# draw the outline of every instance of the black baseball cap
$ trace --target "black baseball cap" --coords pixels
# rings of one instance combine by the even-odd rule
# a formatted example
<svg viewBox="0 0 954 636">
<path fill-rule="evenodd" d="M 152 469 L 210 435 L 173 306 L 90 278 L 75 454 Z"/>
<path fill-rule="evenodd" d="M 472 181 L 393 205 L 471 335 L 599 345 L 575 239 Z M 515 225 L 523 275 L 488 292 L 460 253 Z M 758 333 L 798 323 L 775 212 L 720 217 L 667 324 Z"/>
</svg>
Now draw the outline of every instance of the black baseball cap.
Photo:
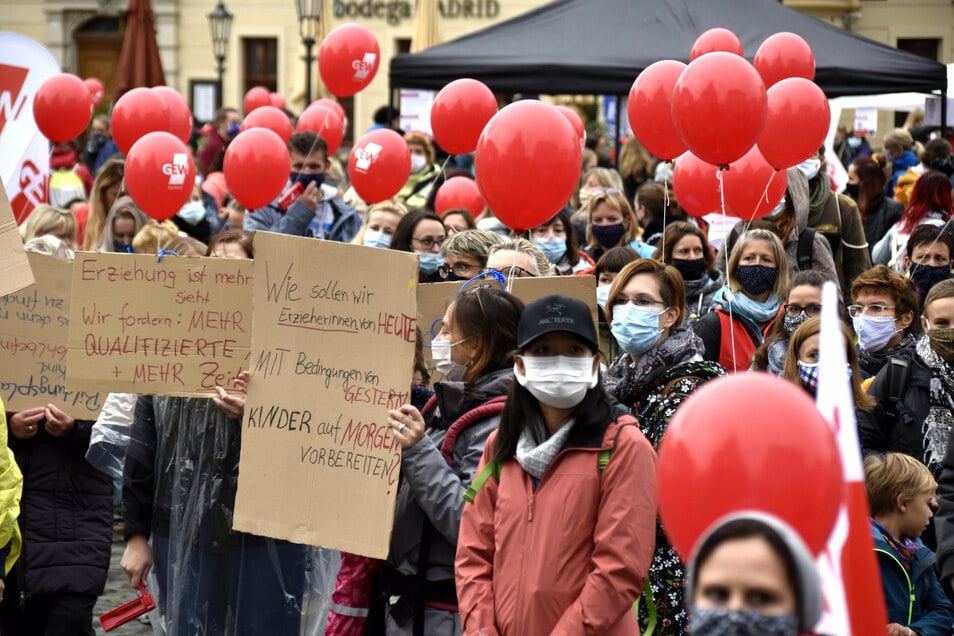
<svg viewBox="0 0 954 636">
<path fill-rule="evenodd" d="M 551 294 L 529 303 L 522 313 L 518 327 L 517 346 L 522 349 L 541 336 L 554 332 L 567 332 L 576 336 L 591 346 L 594 351 L 599 351 L 597 335 L 590 308 L 582 301 L 565 295 Z"/>
</svg>

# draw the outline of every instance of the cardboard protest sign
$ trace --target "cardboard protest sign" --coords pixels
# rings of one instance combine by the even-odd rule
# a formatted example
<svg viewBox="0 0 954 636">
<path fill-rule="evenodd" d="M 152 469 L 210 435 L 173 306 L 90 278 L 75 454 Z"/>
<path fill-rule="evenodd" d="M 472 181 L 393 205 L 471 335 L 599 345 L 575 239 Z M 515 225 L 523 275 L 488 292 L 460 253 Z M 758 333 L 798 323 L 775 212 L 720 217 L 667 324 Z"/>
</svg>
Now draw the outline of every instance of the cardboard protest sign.
<svg viewBox="0 0 954 636">
<path fill-rule="evenodd" d="M 186 258 L 166 255 L 159 263 L 154 255 L 80 252 L 76 255 L 73 271 L 66 385 L 72 389 L 186 396 L 212 396 L 216 385 L 231 389 L 234 377 L 250 364 L 252 261 L 241 259 Z"/>
<path fill-rule="evenodd" d="M 34 284 L 34 279 L 13 214 L 7 195 L 4 189 L 0 186 L 0 295 L 12 293 Z"/>
<path fill-rule="evenodd" d="M 95 420 L 102 406 L 106 393 L 68 390 L 66 386 L 66 363 L 69 328 L 72 261 L 29 252 L 27 258 L 36 283 L 21 290 L 0 297 L 0 356 L 3 360 L 0 370 L 0 394 L 8 411 L 19 411 L 52 403 L 76 419 Z"/>
<path fill-rule="evenodd" d="M 245 408 L 239 476 L 233 525 L 236 530 L 380 558 L 388 553 L 401 457 L 400 449 L 386 428 L 387 411 L 409 402 L 415 344 L 417 260 L 409 253 L 258 232 L 256 246 L 251 376 Z"/>
<path fill-rule="evenodd" d="M 595 290 L 597 280 L 592 276 L 557 276 L 553 277 L 526 277 L 509 279 L 512 284 L 510 292 L 526 304 L 549 294 L 561 294 L 578 299 L 586 303 L 591 310 L 595 325 L 598 318 Z M 424 345 L 429 345 L 433 336 L 439 332 L 442 318 L 448 306 L 462 286 L 463 282 L 444 282 L 417 285 L 417 319 L 422 331 Z M 434 381 L 441 379 L 429 355 L 425 355 L 425 361 Z M 491 278 L 480 282 L 499 289 L 498 283 Z M 471 283 L 468 289 L 475 284 Z"/>
</svg>

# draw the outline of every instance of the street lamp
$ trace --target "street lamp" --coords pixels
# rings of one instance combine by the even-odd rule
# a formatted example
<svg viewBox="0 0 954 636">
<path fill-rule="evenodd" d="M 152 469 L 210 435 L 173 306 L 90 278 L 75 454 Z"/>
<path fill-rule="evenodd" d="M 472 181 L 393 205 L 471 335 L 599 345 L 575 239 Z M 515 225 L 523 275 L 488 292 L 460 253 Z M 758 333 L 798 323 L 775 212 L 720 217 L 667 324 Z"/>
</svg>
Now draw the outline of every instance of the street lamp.
<svg viewBox="0 0 954 636">
<path fill-rule="evenodd" d="M 213 11 L 207 15 L 213 44 L 213 52 L 217 63 L 218 85 L 216 109 L 222 108 L 222 99 L 224 68 L 233 14 L 228 11 L 221 0 L 219 0 Z"/>
<path fill-rule="evenodd" d="M 312 91 L 312 64 L 314 59 L 312 49 L 316 42 L 322 4 L 322 0 L 295 0 L 299 24 L 299 31 L 301 40 L 305 47 L 305 55 L 303 59 L 306 64 L 305 107 L 311 103 Z"/>
</svg>

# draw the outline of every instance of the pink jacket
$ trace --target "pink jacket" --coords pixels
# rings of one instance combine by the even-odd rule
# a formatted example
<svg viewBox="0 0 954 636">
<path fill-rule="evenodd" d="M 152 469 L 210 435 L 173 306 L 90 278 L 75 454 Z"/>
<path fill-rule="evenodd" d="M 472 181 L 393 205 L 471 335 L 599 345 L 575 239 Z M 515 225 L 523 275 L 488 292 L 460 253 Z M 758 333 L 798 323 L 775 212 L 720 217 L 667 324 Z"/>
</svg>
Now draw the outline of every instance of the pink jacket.
<svg viewBox="0 0 954 636">
<path fill-rule="evenodd" d="M 603 431 L 572 431 L 566 448 L 555 458 L 535 490 L 532 477 L 514 460 L 503 463 L 499 481 L 490 477 L 463 511 L 456 560 L 456 582 L 464 634 L 531 636 L 553 634 L 633 635 L 639 632 L 632 604 L 642 592 L 655 547 L 656 495 L 655 452 L 630 417 L 628 426 L 613 422 Z M 478 473 L 492 457 L 495 435 L 487 442 Z M 614 449 L 603 474 L 598 467 L 600 450 Z"/>
</svg>

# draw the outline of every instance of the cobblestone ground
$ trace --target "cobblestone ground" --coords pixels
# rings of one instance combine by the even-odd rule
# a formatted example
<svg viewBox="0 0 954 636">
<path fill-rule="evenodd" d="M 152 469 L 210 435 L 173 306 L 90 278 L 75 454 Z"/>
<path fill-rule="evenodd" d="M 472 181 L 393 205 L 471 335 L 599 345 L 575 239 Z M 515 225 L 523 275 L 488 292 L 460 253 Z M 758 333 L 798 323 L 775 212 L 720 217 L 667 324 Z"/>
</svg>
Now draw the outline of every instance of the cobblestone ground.
<svg viewBox="0 0 954 636">
<path fill-rule="evenodd" d="M 104 613 L 136 597 L 136 592 L 129 586 L 128 579 L 120 567 L 120 562 L 125 546 L 121 536 L 114 534 L 114 539 L 109 574 L 104 593 L 100 596 L 94 609 L 94 628 L 97 635 L 105 634 L 99 622 L 99 617 Z M 144 616 L 109 632 L 110 635 L 123 636 L 144 636 L 153 634 L 152 628 Z"/>
</svg>

